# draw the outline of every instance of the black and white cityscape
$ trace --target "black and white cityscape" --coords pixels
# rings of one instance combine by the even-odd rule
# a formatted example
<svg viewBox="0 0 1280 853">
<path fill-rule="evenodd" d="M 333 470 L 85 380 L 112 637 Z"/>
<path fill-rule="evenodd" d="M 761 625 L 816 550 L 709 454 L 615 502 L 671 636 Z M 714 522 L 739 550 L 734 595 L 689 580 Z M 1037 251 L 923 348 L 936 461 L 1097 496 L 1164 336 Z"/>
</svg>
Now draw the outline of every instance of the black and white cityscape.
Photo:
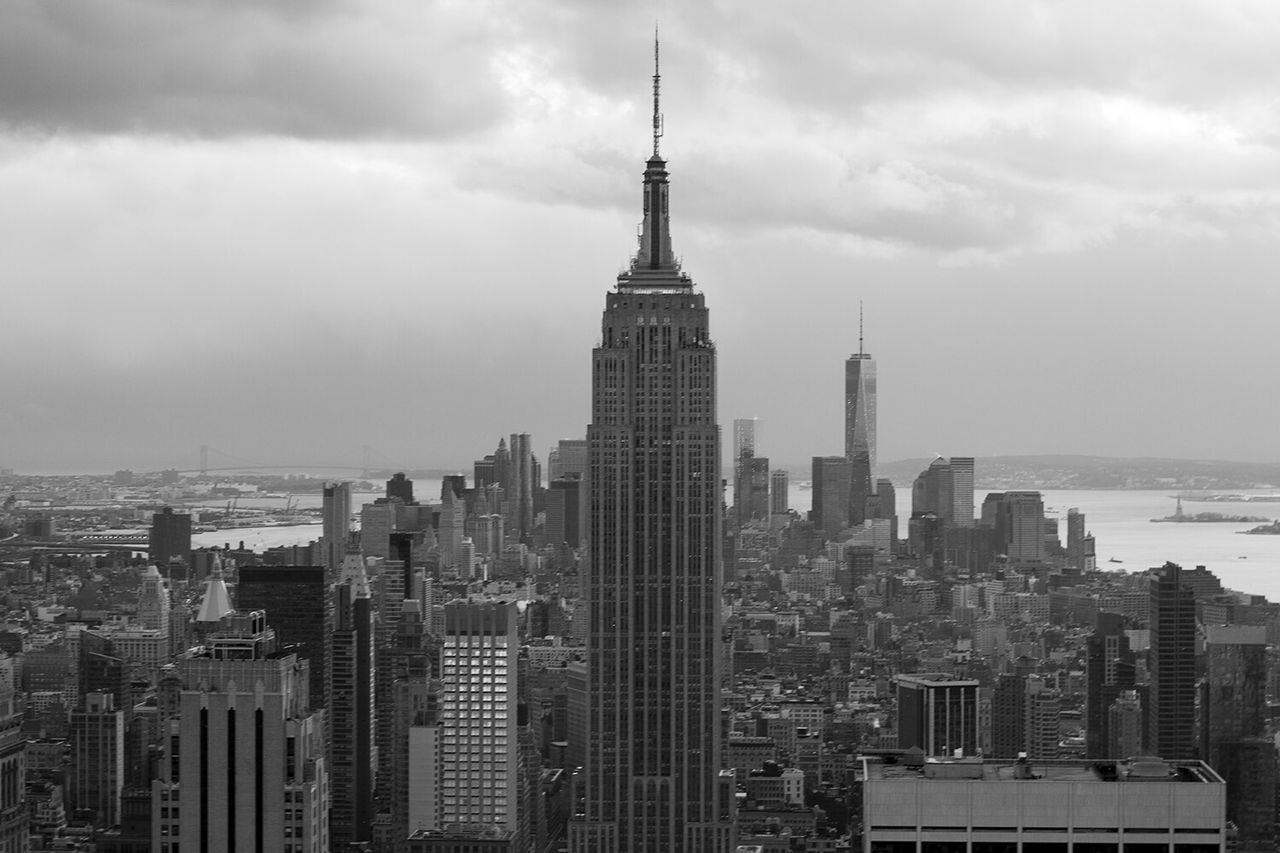
<svg viewBox="0 0 1280 853">
<path fill-rule="evenodd" d="M 1264 6 L 1077 7 L 983 3 L 943 9 L 712 4 L 622 10 L 571 3 L 257 5 L 15 2 L 0 13 L 0 192 L 9 283 L 0 301 L 0 542 L 0 853 L 1275 853 L 1280 812 L 1280 511 L 1273 283 L 1280 176 L 1273 70 L 1280 19 Z M 1201 272 L 1226 253 L 1239 295 Z"/>
</svg>

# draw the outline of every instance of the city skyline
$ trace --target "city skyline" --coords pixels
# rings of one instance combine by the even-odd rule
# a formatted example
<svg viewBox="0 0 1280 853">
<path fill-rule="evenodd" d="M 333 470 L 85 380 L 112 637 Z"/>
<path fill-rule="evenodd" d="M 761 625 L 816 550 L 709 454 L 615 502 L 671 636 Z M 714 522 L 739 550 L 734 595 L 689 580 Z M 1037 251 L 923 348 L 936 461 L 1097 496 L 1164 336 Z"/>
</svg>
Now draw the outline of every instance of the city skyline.
<svg viewBox="0 0 1280 853">
<path fill-rule="evenodd" d="M 769 424 L 769 456 L 787 462 L 840 451 L 841 363 L 855 347 L 858 301 L 867 304 L 866 344 L 880 366 L 879 458 L 1048 452 L 1271 460 L 1278 402 L 1266 394 L 1270 318 L 1280 297 L 1268 284 L 1280 180 L 1269 91 L 1280 19 L 1181 5 L 1075 10 L 984 4 L 968 12 L 907 7 L 837 11 L 815 5 L 761 6 L 730 15 L 701 4 L 618 11 L 543 2 L 492 13 L 372 4 L 356 13 L 337 3 L 292 10 L 127 4 L 61 16 L 39 3 L 9 5 L 0 37 L 0 189 L 8 199 L 0 245 L 10 262 L 0 424 L 0 466 L 36 472 L 177 466 L 202 442 L 250 458 L 354 456 L 365 443 L 407 462 L 462 464 L 475 453 L 474 433 L 499 433 L 521 411 L 520 428 L 545 440 L 581 436 L 590 406 L 580 352 L 595 343 L 590 295 L 633 251 L 635 134 L 647 107 L 633 83 L 656 17 L 663 27 L 671 130 L 663 151 L 685 176 L 676 200 L 682 241 L 712 299 L 733 296 L 715 331 L 723 362 L 719 423 L 754 414 Z M 368 377 L 417 391 L 390 414 Z M 353 390 L 320 420 L 309 415 L 333 385 Z M 966 382 L 938 382 L 939 368 L 963 363 Z M 1201 296 L 1220 281 L 1230 282 L 1230 304 Z M 188 32 L 181 54 L 161 33 Z"/>
</svg>

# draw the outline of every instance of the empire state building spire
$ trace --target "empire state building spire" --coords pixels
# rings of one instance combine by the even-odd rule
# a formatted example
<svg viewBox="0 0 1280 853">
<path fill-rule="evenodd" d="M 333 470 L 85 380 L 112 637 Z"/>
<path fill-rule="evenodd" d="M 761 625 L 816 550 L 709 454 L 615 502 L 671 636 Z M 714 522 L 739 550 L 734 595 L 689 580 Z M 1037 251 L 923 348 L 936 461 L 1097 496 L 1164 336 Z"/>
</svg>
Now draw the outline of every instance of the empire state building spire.
<svg viewBox="0 0 1280 853">
<path fill-rule="evenodd" d="M 655 28 L 654 54 L 655 70 L 653 77 L 653 115 L 652 119 L 653 151 L 645 169 L 643 204 L 644 215 L 638 251 L 632 263 L 632 271 L 639 273 L 647 271 L 677 272 L 678 266 L 671 246 L 669 216 L 669 186 L 665 160 L 660 156 L 659 143 L 664 131 L 664 122 L 660 107 L 660 85 L 659 44 Z"/>
</svg>

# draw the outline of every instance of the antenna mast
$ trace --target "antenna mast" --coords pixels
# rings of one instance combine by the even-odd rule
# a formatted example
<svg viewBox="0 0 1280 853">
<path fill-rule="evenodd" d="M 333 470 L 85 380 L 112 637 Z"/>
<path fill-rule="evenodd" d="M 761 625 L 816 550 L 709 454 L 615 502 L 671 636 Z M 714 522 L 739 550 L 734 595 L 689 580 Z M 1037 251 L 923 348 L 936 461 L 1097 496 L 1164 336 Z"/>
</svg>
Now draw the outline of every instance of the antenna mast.
<svg viewBox="0 0 1280 853">
<path fill-rule="evenodd" d="M 864 353 L 863 338 L 863 304 L 861 299 L 859 302 L 859 349 L 858 354 L 860 358 Z"/>
<path fill-rule="evenodd" d="M 654 53 L 655 69 L 653 80 L 653 156 L 656 159 L 659 155 L 659 140 L 663 135 L 663 118 L 660 112 L 660 84 L 658 27 L 655 23 Z"/>
</svg>

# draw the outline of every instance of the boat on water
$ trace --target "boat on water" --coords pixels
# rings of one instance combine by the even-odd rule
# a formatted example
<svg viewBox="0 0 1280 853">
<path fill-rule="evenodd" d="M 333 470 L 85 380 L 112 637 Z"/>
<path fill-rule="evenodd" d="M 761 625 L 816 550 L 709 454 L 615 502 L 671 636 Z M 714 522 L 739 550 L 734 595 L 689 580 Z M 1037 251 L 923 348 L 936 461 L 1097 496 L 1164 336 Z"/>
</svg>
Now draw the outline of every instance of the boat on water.
<svg viewBox="0 0 1280 853">
<path fill-rule="evenodd" d="M 1116 558 L 1113 557 L 1108 560 L 1108 562 L 1113 563 L 1123 563 L 1123 560 Z"/>
</svg>

